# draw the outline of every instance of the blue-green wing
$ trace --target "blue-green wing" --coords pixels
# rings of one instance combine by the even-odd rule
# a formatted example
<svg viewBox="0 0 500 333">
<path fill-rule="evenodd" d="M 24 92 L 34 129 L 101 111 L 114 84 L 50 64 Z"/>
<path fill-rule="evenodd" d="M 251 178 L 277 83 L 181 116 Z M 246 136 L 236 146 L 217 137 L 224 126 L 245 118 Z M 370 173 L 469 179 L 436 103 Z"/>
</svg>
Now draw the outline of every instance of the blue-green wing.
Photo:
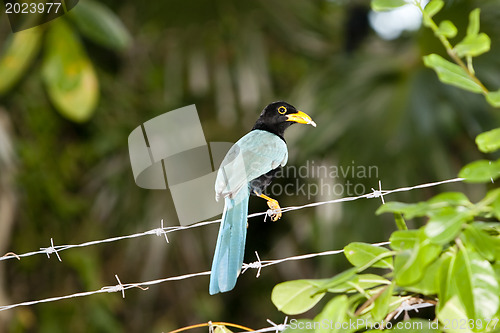
<svg viewBox="0 0 500 333">
<path fill-rule="evenodd" d="M 278 136 L 269 132 L 261 130 L 253 130 L 236 142 L 228 152 L 219 169 L 215 185 L 216 198 L 224 197 L 228 196 L 232 197 L 237 193 L 252 180 L 278 167 L 286 164 L 288 157 L 288 153 L 286 143 Z"/>
</svg>

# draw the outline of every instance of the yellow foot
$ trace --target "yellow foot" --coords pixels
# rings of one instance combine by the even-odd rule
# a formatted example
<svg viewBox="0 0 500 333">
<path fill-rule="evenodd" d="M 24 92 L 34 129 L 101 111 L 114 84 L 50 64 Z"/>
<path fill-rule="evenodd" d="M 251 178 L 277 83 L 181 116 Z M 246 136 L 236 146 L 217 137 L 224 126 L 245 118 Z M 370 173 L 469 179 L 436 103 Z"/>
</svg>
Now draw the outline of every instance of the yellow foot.
<svg viewBox="0 0 500 333">
<path fill-rule="evenodd" d="M 281 218 L 282 215 L 280 206 L 279 205 L 278 201 L 274 199 L 271 199 L 267 201 L 267 203 L 270 209 L 273 210 L 273 214 L 271 215 L 271 219 L 272 221 L 276 221 Z"/>
<path fill-rule="evenodd" d="M 266 200 L 269 207 L 273 212 L 274 213 L 270 216 L 272 221 L 276 221 L 282 217 L 281 209 L 277 200 L 271 198 L 263 194 L 258 194 L 258 193 L 254 191 L 255 194 L 260 197 Z"/>
</svg>

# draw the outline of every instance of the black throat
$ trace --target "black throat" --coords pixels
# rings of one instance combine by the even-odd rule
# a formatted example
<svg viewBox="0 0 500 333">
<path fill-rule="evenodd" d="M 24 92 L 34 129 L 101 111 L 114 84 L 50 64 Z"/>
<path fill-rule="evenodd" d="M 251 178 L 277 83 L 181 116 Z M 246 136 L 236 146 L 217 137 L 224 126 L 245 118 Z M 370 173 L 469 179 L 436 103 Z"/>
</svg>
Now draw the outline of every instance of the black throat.
<svg viewBox="0 0 500 333">
<path fill-rule="evenodd" d="M 267 124 L 259 119 L 255 124 L 252 129 L 253 130 L 262 130 L 267 131 L 276 135 L 279 137 L 286 143 L 286 141 L 284 138 L 284 131 L 292 124 L 283 123 L 275 124 L 271 125 Z"/>
</svg>

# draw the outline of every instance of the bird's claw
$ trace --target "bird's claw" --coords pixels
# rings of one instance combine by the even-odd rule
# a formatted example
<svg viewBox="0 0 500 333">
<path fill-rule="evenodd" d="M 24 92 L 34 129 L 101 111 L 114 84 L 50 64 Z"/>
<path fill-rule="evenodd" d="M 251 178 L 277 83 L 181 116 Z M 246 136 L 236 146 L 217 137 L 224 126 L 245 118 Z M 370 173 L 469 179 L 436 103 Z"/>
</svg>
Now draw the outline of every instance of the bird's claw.
<svg viewBox="0 0 500 333">
<path fill-rule="evenodd" d="M 280 206 L 279 205 L 278 201 L 274 199 L 271 199 L 267 201 L 267 203 L 269 207 L 272 211 L 272 213 L 270 216 L 272 221 L 274 222 L 281 218 L 282 215 Z"/>
<path fill-rule="evenodd" d="M 282 214 L 281 209 L 277 200 L 274 199 L 269 197 L 262 193 L 258 193 L 258 192 L 254 190 L 254 192 L 257 196 L 262 198 L 266 200 L 268 205 L 270 209 L 267 214 L 272 218 L 270 219 L 274 222 L 281 218 Z"/>
</svg>

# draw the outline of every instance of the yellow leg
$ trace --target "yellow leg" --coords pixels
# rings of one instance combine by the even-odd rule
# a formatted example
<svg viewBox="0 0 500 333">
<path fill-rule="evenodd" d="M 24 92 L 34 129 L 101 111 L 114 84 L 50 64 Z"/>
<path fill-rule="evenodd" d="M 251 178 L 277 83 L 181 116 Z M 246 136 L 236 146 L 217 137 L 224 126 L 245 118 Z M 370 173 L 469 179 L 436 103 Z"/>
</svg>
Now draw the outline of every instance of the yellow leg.
<svg viewBox="0 0 500 333">
<path fill-rule="evenodd" d="M 258 194 L 255 190 L 254 192 L 257 196 L 262 198 L 266 200 L 269 207 L 271 209 L 275 212 L 271 217 L 272 222 L 273 221 L 276 221 L 281 218 L 282 215 L 280 206 L 279 205 L 278 201 L 267 196 L 263 194 Z"/>
</svg>

